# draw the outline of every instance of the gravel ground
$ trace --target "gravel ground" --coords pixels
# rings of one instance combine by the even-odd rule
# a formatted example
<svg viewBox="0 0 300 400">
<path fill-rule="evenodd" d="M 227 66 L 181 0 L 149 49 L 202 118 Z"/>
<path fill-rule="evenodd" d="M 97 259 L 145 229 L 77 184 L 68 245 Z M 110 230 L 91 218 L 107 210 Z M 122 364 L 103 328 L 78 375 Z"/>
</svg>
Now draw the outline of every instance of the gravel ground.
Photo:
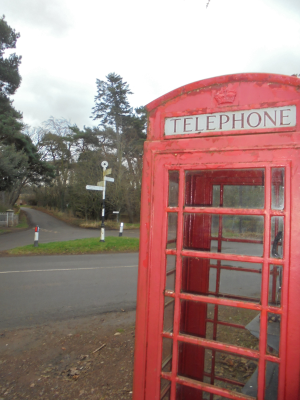
<svg viewBox="0 0 300 400">
<path fill-rule="evenodd" d="M 111 400 L 132 399 L 134 336 L 135 312 L 125 312 L 103 314 L 96 316 L 67 320 L 29 328 L 0 332 L 0 400 L 13 399 L 64 399 Z"/>
</svg>

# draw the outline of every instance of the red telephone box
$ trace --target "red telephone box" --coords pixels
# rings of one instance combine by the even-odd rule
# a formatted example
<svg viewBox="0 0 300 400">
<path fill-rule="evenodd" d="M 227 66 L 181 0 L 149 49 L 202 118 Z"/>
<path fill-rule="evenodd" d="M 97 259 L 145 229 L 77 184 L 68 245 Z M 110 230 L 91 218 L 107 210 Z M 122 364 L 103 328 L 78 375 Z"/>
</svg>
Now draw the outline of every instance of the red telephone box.
<svg viewBox="0 0 300 400">
<path fill-rule="evenodd" d="M 133 400 L 212 400 L 227 399 L 290 400 L 299 399 L 300 355 L 300 141 L 300 79 L 292 77 L 266 74 L 238 74 L 200 81 L 178 88 L 147 105 L 149 116 L 148 135 L 145 147 L 142 193 L 141 228 L 136 330 L 135 365 Z"/>
</svg>

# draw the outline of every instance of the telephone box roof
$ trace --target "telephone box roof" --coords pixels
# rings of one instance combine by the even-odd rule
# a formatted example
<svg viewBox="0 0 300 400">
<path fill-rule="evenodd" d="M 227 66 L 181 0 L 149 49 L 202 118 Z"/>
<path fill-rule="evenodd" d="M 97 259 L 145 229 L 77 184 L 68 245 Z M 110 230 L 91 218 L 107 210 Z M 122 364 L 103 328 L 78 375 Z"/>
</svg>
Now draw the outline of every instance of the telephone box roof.
<svg viewBox="0 0 300 400">
<path fill-rule="evenodd" d="M 145 106 L 149 112 L 150 112 L 179 96 L 186 95 L 194 91 L 198 91 L 202 89 L 206 89 L 210 88 L 214 89 L 225 84 L 243 82 L 255 82 L 263 84 L 265 83 L 277 85 L 292 86 L 299 87 L 300 91 L 300 79 L 296 77 L 292 76 L 276 74 L 266 73 L 240 73 L 238 74 L 233 74 L 220 76 L 197 81 L 180 87 L 171 91 L 168 93 L 154 100 Z"/>
</svg>

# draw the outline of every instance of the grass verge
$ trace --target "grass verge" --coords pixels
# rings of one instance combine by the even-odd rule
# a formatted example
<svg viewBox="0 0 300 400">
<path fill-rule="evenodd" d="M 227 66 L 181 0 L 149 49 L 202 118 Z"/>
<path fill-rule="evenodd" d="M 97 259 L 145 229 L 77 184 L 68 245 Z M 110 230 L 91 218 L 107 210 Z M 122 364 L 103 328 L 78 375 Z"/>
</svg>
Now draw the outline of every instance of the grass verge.
<svg viewBox="0 0 300 400">
<path fill-rule="evenodd" d="M 95 222 L 97 221 L 84 221 L 79 224 L 80 227 L 85 228 L 91 228 L 100 229 L 101 225 L 101 221 Z M 105 225 L 107 228 L 119 230 L 120 226 L 120 222 L 118 222 L 110 220 L 106 220 L 105 223 Z M 124 230 L 131 229 L 138 229 L 140 228 L 140 224 L 138 223 L 124 223 L 123 228 Z"/>
<path fill-rule="evenodd" d="M 107 253 L 130 252 L 138 252 L 139 248 L 139 238 L 115 237 L 106 237 L 105 242 L 99 242 L 99 238 L 92 238 L 82 239 L 60 242 L 54 242 L 43 244 L 41 244 L 37 247 L 30 245 L 19 247 L 3 252 L 2 254 L 15 256 L 28 255 L 64 255 L 87 254 Z"/>
<path fill-rule="evenodd" d="M 29 227 L 26 214 L 25 212 L 21 210 L 19 216 L 19 222 L 17 226 L 16 227 L 16 228 L 23 229 L 27 229 Z"/>
</svg>

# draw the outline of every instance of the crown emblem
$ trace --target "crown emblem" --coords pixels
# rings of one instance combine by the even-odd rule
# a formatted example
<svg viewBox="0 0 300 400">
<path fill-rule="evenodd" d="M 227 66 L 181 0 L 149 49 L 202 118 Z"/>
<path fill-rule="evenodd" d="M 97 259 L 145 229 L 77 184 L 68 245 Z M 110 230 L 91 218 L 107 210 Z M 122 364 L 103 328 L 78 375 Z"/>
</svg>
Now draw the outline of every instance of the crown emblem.
<svg viewBox="0 0 300 400">
<path fill-rule="evenodd" d="M 229 89 L 223 87 L 215 96 L 216 102 L 217 100 L 218 105 L 226 103 L 233 103 L 234 100 L 236 96 L 236 91 L 231 90 L 227 90 Z"/>
</svg>

